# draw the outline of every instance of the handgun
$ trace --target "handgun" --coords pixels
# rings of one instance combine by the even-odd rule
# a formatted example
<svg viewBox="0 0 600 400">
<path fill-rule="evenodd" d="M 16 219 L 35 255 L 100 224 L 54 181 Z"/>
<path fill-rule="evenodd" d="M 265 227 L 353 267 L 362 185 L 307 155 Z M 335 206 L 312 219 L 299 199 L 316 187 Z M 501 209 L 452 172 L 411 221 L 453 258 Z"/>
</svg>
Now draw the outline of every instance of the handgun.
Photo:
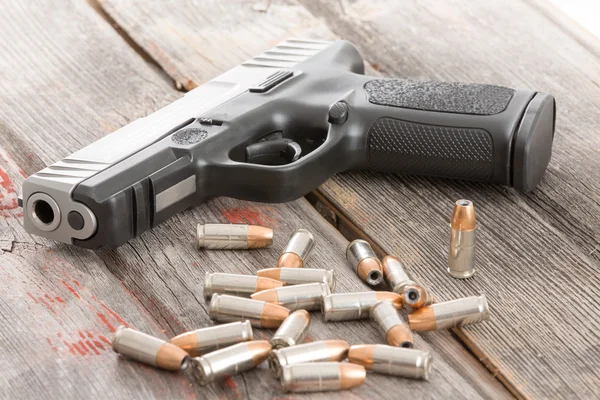
<svg viewBox="0 0 600 400">
<path fill-rule="evenodd" d="M 434 82 L 382 78 L 364 75 L 364 61 L 356 47 L 349 42 L 289 39 L 198 87 L 164 108 L 125 126 L 27 178 L 23 183 L 22 200 L 25 230 L 32 234 L 86 248 L 117 247 L 163 222 L 175 214 L 217 196 L 271 203 L 292 201 L 312 191 L 334 174 L 351 169 L 366 169 L 393 173 L 462 179 L 505 185 L 526 192 L 532 190 L 543 176 L 551 156 L 555 118 L 555 101 L 551 95 L 527 89 L 515 89 L 485 84 Z"/>
</svg>

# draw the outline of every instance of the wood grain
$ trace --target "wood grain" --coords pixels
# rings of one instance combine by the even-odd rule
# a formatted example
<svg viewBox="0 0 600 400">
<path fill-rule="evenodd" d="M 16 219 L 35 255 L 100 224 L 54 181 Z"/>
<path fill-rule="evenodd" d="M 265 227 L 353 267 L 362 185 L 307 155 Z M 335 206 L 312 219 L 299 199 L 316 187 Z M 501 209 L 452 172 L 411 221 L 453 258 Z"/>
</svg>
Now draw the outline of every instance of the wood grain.
<svg viewBox="0 0 600 400">
<path fill-rule="evenodd" d="M 37 397 L 42 390 L 47 398 L 111 397 L 116 398 L 208 398 L 273 397 L 282 395 L 270 373 L 263 368 L 202 388 L 183 375 L 154 370 L 114 354 L 109 346 L 109 335 L 121 323 L 164 338 L 191 329 L 210 325 L 202 292 L 202 280 L 206 271 L 251 272 L 273 265 L 291 233 L 301 226 L 314 232 L 318 243 L 307 265 L 335 268 L 338 274 L 338 291 L 367 290 L 344 263 L 343 251 L 348 242 L 303 199 L 284 205 L 251 204 L 229 199 L 218 199 L 181 214 L 116 250 L 89 251 L 27 235 L 22 228 L 22 215 L 14 202 L 24 177 L 129 122 L 151 112 L 181 95 L 149 65 L 84 1 L 72 0 L 57 7 L 50 2 L 20 3 L 0 14 L 0 45 L 1 57 L 0 102 L 0 271 L 6 284 L 0 290 L 0 369 L 0 398 Z M 427 383 L 370 375 L 365 386 L 336 396 L 321 393 L 306 398 L 354 397 L 431 397 L 500 398 L 508 396 L 503 387 L 444 331 L 428 341 L 417 338 L 420 347 L 432 349 L 435 359 L 433 377 Z M 274 227 L 276 234 L 272 248 L 256 251 L 197 251 L 193 243 L 196 222 L 257 223 Z M 323 324 L 316 313 L 309 340 L 344 337 L 352 343 L 380 342 L 378 331 L 367 321 L 344 324 Z M 256 331 L 257 338 L 269 337 L 272 332 Z"/>
<path fill-rule="evenodd" d="M 462 340 L 519 396 L 576 398 L 597 396 L 600 392 L 598 381 L 600 339 L 598 335 L 598 262 L 600 258 L 600 189 L 597 127 L 600 70 L 595 45 L 572 36 L 575 30 L 563 29 L 530 3 L 512 0 L 497 8 L 490 3 L 457 1 L 410 2 L 375 1 L 331 2 L 306 0 L 301 2 L 336 35 L 355 42 L 367 60 L 384 75 L 410 78 L 492 83 L 515 87 L 529 87 L 555 94 L 558 104 L 557 127 L 553 157 L 544 180 L 533 193 L 525 195 L 507 188 L 429 178 L 404 177 L 364 172 L 346 173 L 329 180 L 320 191 L 361 233 L 379 245 L 383 252 L 400 255 L 418 277 L 430 285 L 442 300 L 486 292 L 493 311 L 492 322 L 457 331 Z M 161 27 L 165 19 L 180 27 L 207 9 L 185 6 L 175 14 L 157 4 L 136 7 L 111 0 L 104 2 L 105 8 L 149 53 L 177 65 L 182 80 L 206 80 L 207 61 L 202 59 L 236 53 L 229 45 L 213 51 L 207 39 L 191 35 L 182 40 L 171 37 L 166 45 L 152 50 L 163 37 Z M 464 282 L 450 279 L 444 272 L 448 239 L 447 224 L 453 201 L 464 196 L 475 201 L 479 220 L 478 277 Z M 240 11 L 222 5 L 215 19 Z M 186 65 L 194 59 L 193 69 Z M 273 44 L 266 39 L 264 48 Z"/>
</svg>

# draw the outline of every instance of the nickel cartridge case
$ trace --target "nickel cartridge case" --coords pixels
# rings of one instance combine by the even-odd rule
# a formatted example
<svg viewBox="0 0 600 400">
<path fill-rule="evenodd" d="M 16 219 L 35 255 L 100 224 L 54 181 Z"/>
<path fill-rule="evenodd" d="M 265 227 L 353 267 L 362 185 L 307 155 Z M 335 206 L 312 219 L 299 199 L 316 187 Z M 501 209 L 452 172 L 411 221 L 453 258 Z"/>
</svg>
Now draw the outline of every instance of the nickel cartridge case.
<svg viewBox="0 0 600 400">
<path fill-rule="evenodd" d="M 249 320 L 252 326 L 261 328 L 272 329 L 277 329 L 289 314 L 289 310 L 278 305 L 256 300 L 226 295 L 214 294 L 211 299 L 209 307 L 209 316 L 213 321 L 222 322 L 231 322 Z"/>
<path fill-rule="evenodd" d="M 204 294 L 205 298 L 211 298 L 213 294 L 218 293 L 227 294 L 244 297 L 248 297 L 255 292 L 283 286 L 282 282 L 273 279 L 248 275 L 221 273 L 208 273 L 205 275 Z"/>
<path fill-rule="evenodd" d="M 349 347 L 348 341 L 340 340 L 327 340 L 301 344 L 294 346 L 272 350 L 269 355 L 269 366 L 272 371 L 277 377 L 281 377 L 281 371 L 282 367 L 295 364 L 325 361 L 341 361 L 345 359 L 347 355 Z"/>
<path fill-rule="evenodd" d="M 323 297 L 330 294 L 329 285 L 325 282 L 321 283 L 313 283 L 290 286 L 285 286 L 273 289 L 266 290 L 252 294 L 251 299 L 263 301 L 280 305 L 292 311 L 300 309 L 311 310 L 320 310 Z"/>
<path fill-rule="evenodd" d="M 481 295 L 440 303 L 436 303 L 419 309 L 408 315 L 410 327 L 415 331 L 429 331 L 469 325 L 483 321 L 489 320 L 489 307 L 485 295 Z"/>
<path fill-rule="evenodd" d="M 378 303 L 371 308 L 370 313 L 371 318 L 378 328 L 384 337 L 388 345 L 399 347 L 412 348 L 414 343 L 413 336 L 411 331 L 408 325 L 404 323 L 398 314 L 398 312 L 391 302 L 384 301 Z"/>
<path fill-rule="evenodd" d="M 297 392 L 309 392 L 334 391 L 348 389 L 358 386 L 364 383 L 366 378 L 366 372 L 364 367 L 356 364 L 333 362 L 317 362 L 319 363 L 295 364 L 283 367 L 281 375 L 281 386 L 284 391 Z"/>
<path fill-rule="evenodd" d="M 448 273 L 455 278 L 470 278 L 475 272 L 474 265 L 475 255 L 476 233 L 476 225 L 475 210 L 472 201 L 462 199 L 455 203 L 451 221 L 451 235 L 448 262 Z"/>
<path fill-rule="evenodd" d="M 290 239 L 278 261 L 277 268 L 303 268 L 305 261 L 314 246 L 314 237 L 310 232 L 304 229 L 299 229 L 293 233 Z"/>
<path fill-rule="evenodd" d="M 258 276 L 282 281 L 286 285 L 294 285 L 310 283 L 321 282 L 326 279 L 331 291 L 335 290 L 336 280 L 334 270 L 303 268 L 267 268 L 269 269 L 264 269 L 257 272 Z"/>
<path fill-rule="evenodd" d="M 253 340 L 253 333 L 250 321 L 246 321 L 242 322 L 234 322 L 226 324 L 204 328 L 188 332 L 183 333 L 171 339 L 171 343 L 179 347 L 192 356 L 198 356 L 238 343 Z"/>
<path fill-rule="evenodd" d="M 255 367 L 265 361 L 271 348 L 267 340 L 259 340 L 241 343 L 212 352 L 200 357 L 192 358 L 192 373 L 201 385 L 205 385 L 220 379 L 242 373 Z"/>
<path fill-rule="evenodd" d="M 429 293 L 427 289 L 419 285 L 413 284 L 404 287 L 403 298 L 404 303 L 414 309 L 417 309 L 429 305 L 433 304 L 434 300 L 434 296 Z"/>
<path fill-rule="evenodd" d="M 184 350 L 172 344 L 160 339 L 132 329 L 120 326 L 116 331 L 112 340 L 112 347 L 114 351 L 137 361 L 156 367 L 169 370 L 177 371 L 186 369 L 189 363 L 190 357 Z"/>
<path fill-rule="evenodd" d="M 388 255 L 382 259 L 381 263 L 382 265 L 384 278 L 390 290 L 401 295 L 403 293 L 404 289 L 407 285 L 416 284 L 416 283 L 407 272 L 404 266 L 398 258 L 393 256 Z"/>
<path fill-rule="evenodd" d="M 251 249 L 267 247 L 271 245 L 273 240 L 273 230 L 264 226 L 241 224 L 197 224 L 197 240 L 199 248 L 214 249 Z"/>
<path fill-rule="evenodd" d="M 350 265 L 358 275 L 361 280 L 374 287 L 383 281 L 383 272 L 381 263 L 372 249 L 369 243 L 358 238 L 349 244 L 346 251 L 346 257 Z"/>
<path fill-rule="evenodd" d="M 297 310 L 288 316 L 274 334 L 270 341 L 271 346 L 275 349 L 301 344 L 306 336 L 310 326 L 310 314 L 305 310 Z"/>
<path fill-rule="evenodd" d="M 433 360 L 430 352 L 421 350 L 394 347 L 377 344 L 351 345 L 348 355 L 348 361 L 363 366 L 368 370 L 378 373 L 409 378 L 428 380 Z"/>
<path fill-rule="evenodd" d="M 372 306 L 381 301 L 388 301 L 393 303 L 394 307 L 398 308 L 402 308 L 402 296 L 396 293 L 383 291 L 370 291 L 366 292 L 342 293 L 331 294 L 323 297 L 322 302 L 323 321 L 341 321 L 361 319 L 369 317 L 369 311 Z"/>
</svg>

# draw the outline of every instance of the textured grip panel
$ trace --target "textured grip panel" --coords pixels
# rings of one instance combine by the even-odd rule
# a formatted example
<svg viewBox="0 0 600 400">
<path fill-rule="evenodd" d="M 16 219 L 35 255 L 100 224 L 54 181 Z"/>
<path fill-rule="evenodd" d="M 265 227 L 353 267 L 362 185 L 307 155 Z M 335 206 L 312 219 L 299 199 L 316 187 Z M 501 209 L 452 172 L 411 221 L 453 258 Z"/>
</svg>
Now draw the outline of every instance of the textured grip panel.
<svg viewBox="0 0 600 400">
<path fill-rule="evenodd" d="M 371 127 L 368 133 L 367 144 L 369 164 L 374 169 L 387 172 L 435 176 L 473 180 L 484 181 L 491 179 L 493 169 L 493 145 L 491 135 L 484 129 L 445 127 L 414 123 L 391 118 L 379 118 Z"/>
<path fill-rule="evenodd" d="M 374 104 L 429 111 L 481 115 L 490 115 L 500 113 L 506 109 L 515 91 L 512 89 L 493 85 L 402 80 L 388 79 L 376 79 L 365 83 L 365 89 L 368 94 L 369 101 Z"/>
</svg>

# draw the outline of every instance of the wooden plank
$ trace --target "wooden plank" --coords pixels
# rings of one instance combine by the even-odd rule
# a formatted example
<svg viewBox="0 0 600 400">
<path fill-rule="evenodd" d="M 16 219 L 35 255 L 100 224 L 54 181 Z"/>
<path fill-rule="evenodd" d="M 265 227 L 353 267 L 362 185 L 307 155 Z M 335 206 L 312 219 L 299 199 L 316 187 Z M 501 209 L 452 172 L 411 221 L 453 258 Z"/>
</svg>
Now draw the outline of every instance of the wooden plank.
<svg viewBox="0 0 600 400">
<path fill-rule="evenodd" d="M 525 195 L 504 188 L 435 179 L 400 177 L 370 173 L 348 173 L 330 180 L 322 187 L 322 192 L 358 230 L 380 245 L 382 251 L 401 255 L 421 279 L 430 284 L 442 299 L 487 292 L 494 311 L 492 322 L 459 331 L 459 335 L 511 389 L 515 395 L 549 397 L 588 397 L 600 391 L 595 376 L 598 369 L 598 304 L 594 294 L 598 289 L 599 193 L 597 138 L 590 134 L 597 124 L 598 58 L 525 3 L 513 0 L 498 8 L 484 2 L 443 1 L 427 2 L 356 1 L 339 3 L 302 1 L 316 16 L 324 19 L 335 33 L 358 44 L 366 58 L 384 74 L 411 78 L 471 81 L 530 87 L 554 93 L 559 105 L 554 155 L 545 179 L 534 193 Z M 466 282 L 452 281 L 444 273 L 448 237 L 447 224 L 453 200 L 466 196 L 476 201 L 481 231 L 478 262 L 479 278 Z M 150 52 L 162 36 L 160 26 L 168 14 L 172 25 L 184 26 L 187 20 L 179 15 L 194 16 L 203 10 L 185 7 L 175 15 L 160 7 L 124 7 L 115 1 L 106 1 L 105 8 L 130 34 Z M 204 49 L 201 56 L 190 50 L 187 35 L 183 40 L 170 38 L 168 44 L 155 51 L 157 55 L 174 54 L 169 59 L 183 71 L 187 68 L 180 59 L 195 60 L 195 69 L 187 69 L 186 79 L 205 79 L 200 70 L 207 64 L 202 59 L 213 55 L 207 38 L 194 39 L 194 48 Z M 555 298 L 565 298 L 559 306 Z M 160 15 L 159 22 L 152 15 Z"/>
<path fill-rule="evenodd" d="M 281 396 L 274 380 L 264 368 L 201 389 L 185 376 L 155 370 L 117 356 L 109 349 L 108 336 L 121 322 L 163 338 L 209 324 L 201 287 L 205 271 L 229 271 L 250 272 L 273 264 L 292 231 L 302 226 L 314 231 L 318 244 L 308 265 L 333 267 L 338 271 L 340 291 L 366 289 L 343 262 L 343 250 L 348 242 L 331 226 L 326 223 L 304 199 L 284 205 L 251 204 L 229 199 L 218 199 L 180 215 L 116 250 L 89 251 L 29 236 L 22 230 L 22 216 L 13 202 L 24 177 L 130 121 L 152 111 L 180 96 L 111 29 L 84 1 L 74 0 L 57 9 L 52 3 L 18 4 L 0 15 L 0 50 L 3 55 L 0 65 L 4 74 L 0 84 L 0 128 L 3 141 L 0 150 L 0 272 L 7 283 L 0 290 L 0 366 L 4 372 L 0 378 L 0 397 L 36 397 L 43 390 L 46 398 L 100 397 L 131 398 L 213 397 L 224 398 Z M 437 343 L 449 342 L 440 349 L 418 338 L 419 347 L 432 348 L 436 358 L 431 382 L 418 382 L 371 375 L 366 386 L 333 397 L 366 397 L 374 394 L 384 398 L 407 396 L 501 397 L 507 395 L 501 386 L 452 339 L 442 334 Z M 248 252 L 198 252 L 193 245 L 195 225 L 199 221 L 262 223 L 276 228 L 275 244 L 270 249 Z M 368 321 L 346 324 L 324 324 L 316 316 L 310 339 L 337 338 L 342 333 L 352 343 L 381 341 L 378 334 Z M 257 337 L 268 337 L 271 332 L 257 331 Z M 329 393 L 306 397 L 330 398 Z M 457 371 L 454 364 L 464 364 Z"/>
<path fill-rule="evenodd" d="M 459 331 L 459 335 L 477 353 L 488 358 L 492 368 L 497 368 L 500 378 L 511 383 L 518 394 L 539 397 L 588 398 L 600 394 L 597 376 L 599 368 L 598 301 L 598 265 L 600 180 L 595 172 L 600 166 L 597 154 L 600 138 L 592 133 L 598 124 L 599 60 L 589 44 L 584 47 L 534 9 L 519 1 L 503 2 L 503 7 L 495 7 L 486 2 L 438 1 L 426 3 L 408 2 L 396 6 L 386 2 L 357 2 L 339 19 L 336 7 L 305 1 L 305 5 L 317 15 L 330 21 L 333 31 L 359 44 L 363 54 L 385 74 L 404 77 L 482 82 L 529 87 L 555 94 L 558 103 L 557 128 L 553 158 L 543 182 L 533 193 L 525 195 L 504 188 L 434 179 L 403 177 L 366 173 L 345 174 L 321 187 L 323 194 L 362 231 L 387 252 L 398 254 L 444 299 L 481 292 L 487 293 L 493 312 L 493 320 L 489 323 Z M 478 253 L 478 277 L 466 282 L 452 280 L 444 274 L 448 237 L 447 224 L 453 201 L 462 197 L 473 199 L 476 203 L 480 230 Z"/>
</svg>

